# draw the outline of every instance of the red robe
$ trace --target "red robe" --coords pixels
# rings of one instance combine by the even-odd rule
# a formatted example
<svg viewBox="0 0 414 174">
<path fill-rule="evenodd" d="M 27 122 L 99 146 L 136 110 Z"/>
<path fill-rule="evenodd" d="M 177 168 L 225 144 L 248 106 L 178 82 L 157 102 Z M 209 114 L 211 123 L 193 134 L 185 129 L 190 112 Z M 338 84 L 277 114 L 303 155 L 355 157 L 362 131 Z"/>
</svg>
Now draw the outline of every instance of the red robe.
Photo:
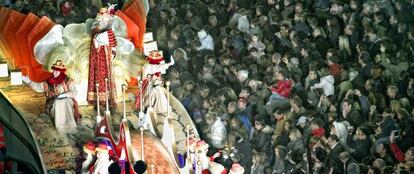
<svg viewBox="0 0 414 174">
<path fill-rule="evenodd" d="M 89 72 L 87 100 L 90 104 L 96 104 L 96 96 L 98 92 L 100 102 L 103 104 L 106 100 L 105 85 L 105 78 L 108 78 L 108 87 L 109 103 L 112 105 L 116 104 L 116 91 L 114 80 L 112 77 L 111 71 L 112 48 L 116 46 L 116 42 L 114 32 L 111 30 L 107 30 L 109 41 L 109 45 L 102 45 L 97 48 L 95 48 L 93 41 L 95 38 L 94 34 L 91 45 L 91 49 L 89 59 Z M 99 83 L 98 91 L 96 91 L 96 83 Z"/>
</svg>

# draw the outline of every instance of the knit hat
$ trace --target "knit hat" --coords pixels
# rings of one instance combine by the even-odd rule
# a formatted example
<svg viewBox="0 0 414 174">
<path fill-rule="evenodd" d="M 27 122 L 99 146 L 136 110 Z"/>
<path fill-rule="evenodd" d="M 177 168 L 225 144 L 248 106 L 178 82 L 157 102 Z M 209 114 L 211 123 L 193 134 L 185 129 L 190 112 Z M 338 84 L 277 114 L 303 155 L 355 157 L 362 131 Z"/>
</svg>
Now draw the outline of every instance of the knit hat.
<svg viewBox="0 0 414 174">
<path fill-rule="evenodd" d="M 212 174 L 220 174 L 224 172 L 225 171 L 225 167 L 224 169 L 223 165 L 220 164 L 215 162 L 211 162 L 210 161 L 209 170 Z"/>
<path fill-rule="evenodd" d="M 209 147 L 209 145 L 203 140 L 199 141 L 198 141 L 195 146 L 194 148 L 197 153 L 199 150 L 207 150 Z"/>
<path fill-rule="evenodd" d="M 84 145 L 83 147 L 83 151 L 88 154 L 94 154 L 95 152 L 95 147 L 96 149 L 95 143 L 91 141 L 87 141 Z"/>
</svg>

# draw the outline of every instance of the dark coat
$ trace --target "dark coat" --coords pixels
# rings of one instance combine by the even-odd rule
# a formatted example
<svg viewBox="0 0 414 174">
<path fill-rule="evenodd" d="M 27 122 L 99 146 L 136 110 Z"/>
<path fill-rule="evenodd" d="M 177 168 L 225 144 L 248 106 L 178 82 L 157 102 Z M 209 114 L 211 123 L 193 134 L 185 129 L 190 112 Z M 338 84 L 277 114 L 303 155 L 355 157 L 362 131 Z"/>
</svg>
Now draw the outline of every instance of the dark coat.
<svg viewBox="0 0 414 174">
<path fill-rule="evenodd" d="M 339 154 L 345 151 L 344 147 L 338 141 L 338 144 L 332 149 L 331 150 L 328 154 L 328 158 L 327 159 L 329 168 L 333 168 L 338 170 L 340 168 L 341 164 L 341 160 L 339 158 Z"/>
<path fill-rule="evenodd" d="M 353 109 L 352 109 L 348 115 L 345 119 L 345 120 L 349 122 L 351 126 L 353 126 L 355 128 L 359 127 L 362 123 L 362 119 L 360 114 L 357 110 Z"/>
<path fill-rule="evenodd" d="M 362 162 L 362 158 L 363 159 L 371 154 L 370 153 L 368 149 L 370 149 L 372 145 L 372 143 L 369 139 L 365 139 L 363 140 L 357 140 L 353 143 L 355 144 L 351 147 L 353 147 L 355 151 L 352 154 L 352 155 L 357 161 Z"/>
<path fill-rule="evenodd" d="M 251 168 L 252 164 L 252 149 L 250 143 L 246 140 L 241 140 L 235 144 L 235 148 L 241 155 L 242 153 L 242 158 L 240 159 L 239 164 L 245 169 L 245 173 L 250 173 Z"/>
<path fill-rule="evenodd" d="M 396 122 L 390 117 L 392 116 L 388 116 L 380 125 L 381 130 L 382 130 L 379 138 L 387 137 L 390 136 L 392 131 L 397 130 L 398 130 L 398 126 Z"/>
<path fill-rule="evenodd" d="M 355 164 L 359 164 L 356 160 L 351 157 L 350 158 L 345 161 L 346 162 L 339 160 L 339 166 L 337 166 L 336 170 L 337 168 L 336 172 L 334 171 L 335 174 L 337 173 L 340 174 L 338 173 L 343 174 L 347 174 L 347 168 L 350 164 L 355 163 Z"/>
<path fill-rule="evenodd" d="M 265 126 L 264 128 L 259 131 L 255 131 L 251 140 L 251 144 L 254 150 L 258 151 L 259 152 L 264 152 L 268 158 L 266 159 L 271 159 L 272 154 L 273 156 L 272 149 L 272 143 L 271 143 L 273 131 L 271 127 L 269 126 Z"/>
</svg>

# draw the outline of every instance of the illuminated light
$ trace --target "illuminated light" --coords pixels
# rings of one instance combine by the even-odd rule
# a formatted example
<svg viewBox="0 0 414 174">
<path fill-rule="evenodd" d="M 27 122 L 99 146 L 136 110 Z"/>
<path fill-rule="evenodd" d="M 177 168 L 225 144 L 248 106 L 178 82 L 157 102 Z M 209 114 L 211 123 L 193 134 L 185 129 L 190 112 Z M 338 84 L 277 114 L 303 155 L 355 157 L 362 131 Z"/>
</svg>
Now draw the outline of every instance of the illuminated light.
<svg viewBox="0 0 414 174">
<path fill-rule="evenodd" d="M 22 77 L 22 72 L 19 70 L 11 70 L 10 73 L 10 77 L 11 85 L 21 85 L 23 84 Z"/>
<path fill-rule="evenodd" d="M 153 42 L 144 43 L 143 47 L 144 51 L 144 55 L 147 56 L 148 56 L 151 51 L 158 50 L 157 42 L 155 41 L 151 41 Z"/>
<path fill-rule="evenodd" d="M 6 61 L 1 61 L 0 59 L 0 77 L 7 77 L 9 76 L 8 69 L 8 65 Z"/>
<path fill-rule="evenodd" d="M 152 32 L 148 32 L 144 34 L 144 38 L 143 42 L 145 43 L 153 41 L 153 33 Z"/>
</svg>

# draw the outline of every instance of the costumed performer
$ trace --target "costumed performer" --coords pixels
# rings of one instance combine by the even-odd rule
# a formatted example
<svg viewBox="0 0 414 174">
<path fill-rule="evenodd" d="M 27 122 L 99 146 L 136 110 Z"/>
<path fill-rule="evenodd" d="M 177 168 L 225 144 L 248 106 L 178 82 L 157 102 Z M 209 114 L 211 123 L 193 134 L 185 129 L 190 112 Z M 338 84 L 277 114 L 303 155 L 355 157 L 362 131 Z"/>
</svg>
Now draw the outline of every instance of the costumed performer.
<svg viewBox="0 0 414 174">
<path fill-rule="evenodd" d="M 95 159 L 95 151 L 96 147 L 94 142 L 90 141 L 88 141 L 84 144 L 83 149 L 85 160 L 86 161 L 83 161 L 81 168 L 81 174 L 89 174 L 90 172 L 91 165 L 92 165 Z"/>
<path fill-rule="evenodd" d="M 196 172 L 200 172 L 196 170 L 201 170 L 201 174 L 225 174 L 227 173 L 226 169 L 220 164 L 215 162 L 213 160 L 221 155 L 219 152 L 210 157 L 207 156 L 207 154 L 209 146 L 205 141 L 202 140 L 197 142 L 194 148 L 196 154 L 194 160 L 196 165 L 195 168 Z"/>
<path fill-rule="evenodd" d="M 115 5 L 110 5 L 109 8 L 101 8 L 95 19 L 95 21 L 92 25 L 92 38 L 89 59 L 88 91 L 87 96 L 87 101 L 91 104 L 96 104 L 96 95 L 99 95 L 100 102 L 103 104 L 106 100 L 106 97 L 108 96 L 108 100 L 110 105 L 116 105 L 116 91 L 114 79 L 112 77 L 112 60 L 116 54 L 116 48 L 117 42 L 112 28 L 114 8 Z M 105 81 L 106 77 L 108 80 L 108 95 L 106 93 Z M 98 90 L 94 87 L 96 83 L 100 84 Z"/>
<path fill-rule="evenodd" d="M 44 92 L 47 98 L 46 103 L 46 110 L 47 114 L 51 116 L 54 120 L 55 126 L 59 133 L 75 133 L 77 129 L 76 128 L 76 121 L 80 119 L 81 117 L 78 110 L 77 103 L 75 99 L 76 94 L 76 90 L 72 80 L 65 73 L 66 67 L 61 60 L 57 60 L 51 67 L 53 73 L 52 77 L 48 78 L 45 82 L 38 83 L 30 81 L 28 77 L 24 76 L 23 81 L 28 84 L 34 90 L 39 93 Z"/>
<path fill-rule="evenodd" d="M 142 103 L 143 109 L 147 107 L 152 108 L 153 111 L 157 113 L 167 113 L 169 105 L 168 104 L 168 100 L 163 88 L 163 82 L 161 74 L 165 74 L 167 69 L 174 64 L 174 60 L 172 57 L 170 63 L 165 63 L 164 58 L 162 55 L 161 51 L 152 51 L 147 58 L 149 64 L 145 64 L 143 68 L 143 74 L 142 72 L 143 82 L 141 87 L 138 91 L 135 104 L 135 110 L 138 111 L 141 109 L 141 101 L 140 96 L 143 92 L 142 100 L 145 101 Z M 152 85 L 148 85 L 149 82 Z"/>
<path fill-rule="evenodd" d="M 109 174 L 108 168 L 113 162 L 110 158 L 109 151 L 112 150 L 111 147 L 104 143 L 100 143 L 96 149 L 96 156 L 97 158 L 95 164 L 94 162 L 93 170 L 92 174 Z"/>
</svg>

